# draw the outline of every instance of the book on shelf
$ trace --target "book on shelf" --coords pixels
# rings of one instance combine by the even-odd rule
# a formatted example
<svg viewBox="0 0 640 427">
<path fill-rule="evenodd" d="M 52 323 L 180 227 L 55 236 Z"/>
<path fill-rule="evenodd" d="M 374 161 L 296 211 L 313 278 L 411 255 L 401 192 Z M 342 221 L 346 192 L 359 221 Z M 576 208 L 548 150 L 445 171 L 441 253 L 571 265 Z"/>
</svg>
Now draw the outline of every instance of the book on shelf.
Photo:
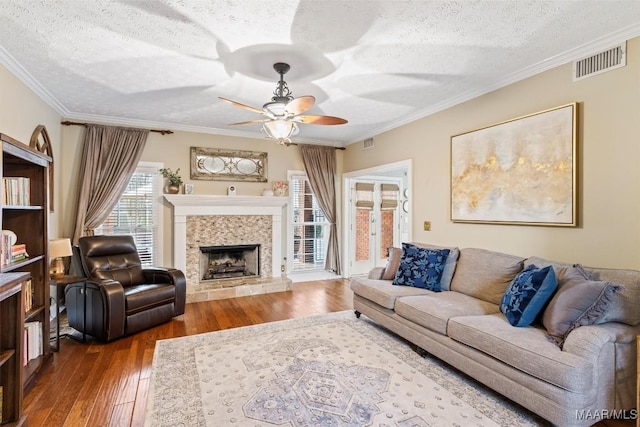
<svg viewBox="0 0 640 427">
<path fill-rule="evenodd" d="M 4 177 L 2 180 L 2 196 L 3 204 L 7 205 L 30 206 L 30 179 L 23 177 Z"/>
<path fill-rule="evenodd" d="M 2 423 L 3 402 L 3 388 L 0 384 L 0 423 Z"/>
<path fill-rule="evenodd" d="M 24 302 L 25 312 L 26 312 L 30 311 L 33 307 L 33 292 L 31 279 L 30 279 L 25 282 L 24 291 Z"/>
<path fill-rule="evenodd" d="M 42 322 L 38 321 L 31 322 L 25 322 L 25 350 L 26 358 L 27 362 L 37 358 L 43 354 L 42 333 Z"/>
</svg>

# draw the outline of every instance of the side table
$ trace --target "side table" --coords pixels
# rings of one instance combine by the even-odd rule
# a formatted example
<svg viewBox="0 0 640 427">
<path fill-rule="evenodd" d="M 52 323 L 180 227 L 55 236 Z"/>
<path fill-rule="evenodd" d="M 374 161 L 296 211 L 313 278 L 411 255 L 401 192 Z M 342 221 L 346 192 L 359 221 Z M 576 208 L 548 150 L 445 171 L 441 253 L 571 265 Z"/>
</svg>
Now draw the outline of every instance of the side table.
<svg viewBox="0 0 640 427">
<path fill-rule="evenodd" d="M 69 276 L 65 275 L 60 278 L 51 278 L 50 284 L 55 287 L 64 289 L 67 285 L 81 283 L 83 284 L 84 296 L 85 299 L 84 304 L 84 313 L 83 326 L 86 322 L 86 278 L 78 276 Z M 56 290 L 54 300 L 56 304 L 56 347 L 51 350 L 56 352 L 60 350 L 60 313 L 58 296 L 58 292 Z M 64 334 L 61 336 L 71 338 L 80 341 L 78 338 L 71 334 Z M 81 343 L 86 341 L 86 334 L 83 330 Z"/>
</svg>

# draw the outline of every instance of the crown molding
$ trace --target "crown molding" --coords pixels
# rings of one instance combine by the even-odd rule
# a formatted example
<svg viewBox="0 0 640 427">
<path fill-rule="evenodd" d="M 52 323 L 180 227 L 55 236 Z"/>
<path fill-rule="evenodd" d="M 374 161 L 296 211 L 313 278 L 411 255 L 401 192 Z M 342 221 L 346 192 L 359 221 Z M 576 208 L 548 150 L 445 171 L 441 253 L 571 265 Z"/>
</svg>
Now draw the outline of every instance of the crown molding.
<svg viewBox="0 0 640 427">
<path fill-rule="evenodd" d="M 23 83 L 39 97 L 44 102 L 58 113 L 59 115 L 63 116 L 69 113 L 68 109 L 61 103 L 34 77 L 11 55 L 0 45 L 0 63 L 11 73 Z"/>
<path fill-rule="evenodd" d="M 377 129 L 371 131 L 359 138 L 348 141 L 347 146 L 361 141 L 415 121 L 499 89 L 557 67 L 607 49 L 630 39 L 640 36 L 640 24 L 635 24 L 596 40 L 582 45 L 546 59 L 530 66 L 510 74 L 480 90 L 470 91 L 455 97 L 450 98 L 427 108 L 406 116 Z"/>
</svg>

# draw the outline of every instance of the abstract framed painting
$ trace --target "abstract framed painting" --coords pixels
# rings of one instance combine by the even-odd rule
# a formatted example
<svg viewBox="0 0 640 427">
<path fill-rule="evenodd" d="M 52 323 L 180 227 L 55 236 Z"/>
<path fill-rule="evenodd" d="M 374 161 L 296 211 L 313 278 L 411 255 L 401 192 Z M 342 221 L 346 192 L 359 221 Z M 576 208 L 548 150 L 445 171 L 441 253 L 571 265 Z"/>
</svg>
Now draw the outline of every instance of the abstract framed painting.
<svg viewBox="0 0 640 427">
<path fill-rule="evenodd" d="M 451 137 L 451 218 L 453 222 L 557 226 L 577 227 L 577 103 L 571 103 L 460 134 Z"/>
</svg>

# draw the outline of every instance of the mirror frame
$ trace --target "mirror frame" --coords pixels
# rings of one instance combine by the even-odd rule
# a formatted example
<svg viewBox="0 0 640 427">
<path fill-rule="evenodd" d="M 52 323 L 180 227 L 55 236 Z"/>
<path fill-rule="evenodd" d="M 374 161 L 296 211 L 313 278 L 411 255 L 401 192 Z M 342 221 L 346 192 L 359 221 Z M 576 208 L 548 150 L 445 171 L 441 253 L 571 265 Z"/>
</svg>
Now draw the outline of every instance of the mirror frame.
<svg viewBox="0 0 640 427">
<path fill-rule="evenodd" d="M 237 181 L 260 182 L 267 182 L 267 167 L 268 153 L 242 150 L 234 150 L 199 147 L 190 147 L 190 175 L 191 179 L 202 180 Z M 205 161 L 219 157 L 224 163 L 226 169 L 222 172 L 216 172 L 208 170 L 203 166 Z M 242 173 L 237 166 L 240 160 L 248 160 L 252 162 L 256 165 L 256 171 L 250 174 Z"/>
</svg>

